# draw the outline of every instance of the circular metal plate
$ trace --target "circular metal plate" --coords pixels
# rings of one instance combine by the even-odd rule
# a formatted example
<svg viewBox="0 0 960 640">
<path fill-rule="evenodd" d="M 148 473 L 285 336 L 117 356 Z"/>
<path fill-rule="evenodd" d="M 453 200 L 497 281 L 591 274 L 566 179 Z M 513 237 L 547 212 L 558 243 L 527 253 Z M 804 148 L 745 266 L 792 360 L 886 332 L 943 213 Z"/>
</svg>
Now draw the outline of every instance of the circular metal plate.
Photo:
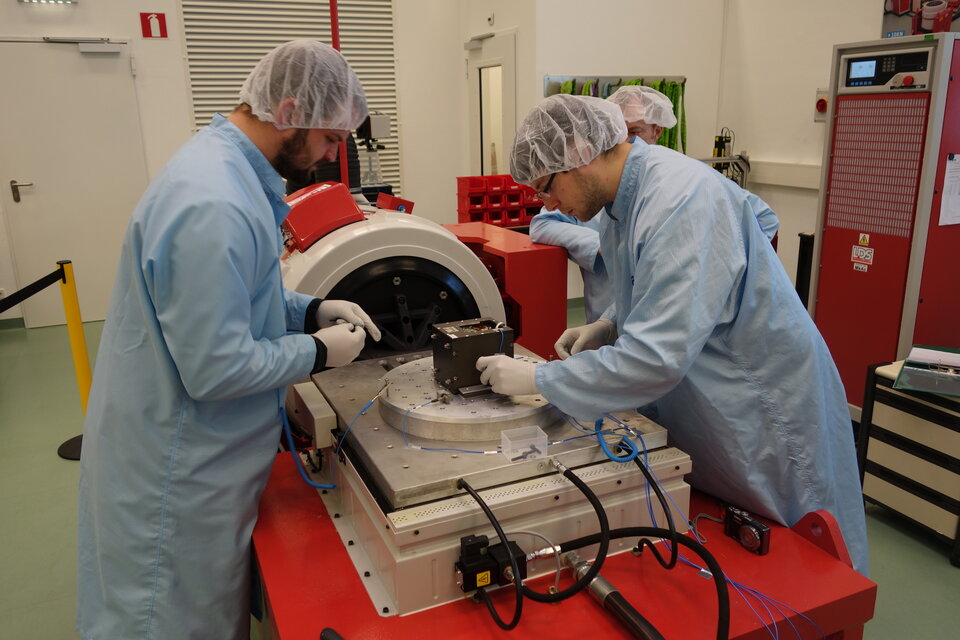
<svg viewBox="0 0 960 640">
<path fill-rule="evenodd" d="M 434 381 L 432 356 L 396 367 L 382 378 L 388 386 L 379 399 L 380 414 L 389 425 L 410 435 L 433 440 L 460 442 L 499 441 L 501 431 L 524 426 L 538 426 L 544 430 L 563 419 L 541 395 L 507 396 L 492 393 L 477 397 L 467 398 L 452 393 Z M 540 360 L 521 356 L 520 358 L 535 362 Z"/>
</svg>

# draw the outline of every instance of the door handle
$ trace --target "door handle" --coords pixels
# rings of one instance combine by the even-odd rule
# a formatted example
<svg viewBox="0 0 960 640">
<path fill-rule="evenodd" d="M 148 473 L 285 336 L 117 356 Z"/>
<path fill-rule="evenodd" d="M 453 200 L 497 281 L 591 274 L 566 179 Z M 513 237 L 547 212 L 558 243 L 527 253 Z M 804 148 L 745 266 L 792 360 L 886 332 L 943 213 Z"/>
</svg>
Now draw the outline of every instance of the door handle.
<svg viewBox="0 0 960 640">
<path fill-rule="evenodd" d="M 33 186 L 33 182 L 23 183 L 19 182 L 16 180 L 11 180 L 10 185 L 14 202 L 19 203 L 21 199 L 20 194 L 19 187 L 29 187 Z"/>
</svg>

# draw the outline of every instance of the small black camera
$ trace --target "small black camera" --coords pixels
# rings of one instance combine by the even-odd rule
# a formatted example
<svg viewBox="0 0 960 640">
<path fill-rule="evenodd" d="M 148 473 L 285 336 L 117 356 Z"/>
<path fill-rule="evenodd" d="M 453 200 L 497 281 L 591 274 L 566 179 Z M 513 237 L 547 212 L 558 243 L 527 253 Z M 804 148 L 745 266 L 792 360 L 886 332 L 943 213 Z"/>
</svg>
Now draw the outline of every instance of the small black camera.
<svg viewBox="0 0 960 640">
<path fill-rule="evenodd" d="M 724 534 L 736 540 L 746 549 L 758 555 L 765 555 L 769 552 L 770 528 L 747 512 L 732 506 L 727 506 L 724 518 Z"/>
</svg>

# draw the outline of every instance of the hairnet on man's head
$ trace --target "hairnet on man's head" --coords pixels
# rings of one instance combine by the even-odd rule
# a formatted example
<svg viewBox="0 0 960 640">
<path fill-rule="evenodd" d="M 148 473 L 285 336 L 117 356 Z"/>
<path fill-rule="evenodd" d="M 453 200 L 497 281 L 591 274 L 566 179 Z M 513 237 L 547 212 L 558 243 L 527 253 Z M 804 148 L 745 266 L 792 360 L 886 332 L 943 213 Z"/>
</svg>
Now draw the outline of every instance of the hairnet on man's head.
<svg viewBox="0 0 960 640">
<path fill-rule="evenodd" d="M 352 130 L 361 124 L 368 114 L 364 90 L 356 75 L 340 52 L 328 45 L 314 40 L 295 40 L 283 44 L 266 54 L 258 63 L 246 79 L 240 91 L 239 100 L 250 105 L 252 113 L 262 121 L 274 123 L 279 129 L 291 128 Z M 279 123 L 278 105 L 292 97 L 295 105 L 285 123 Z"/>
<path fill-rule="evenodd" d="M 519 126 L 513 144 L 510 161 L 512 176 L 516 182 L 529 185 L 539 178 L 552 173 L 571 170 L 588 164 L 601 154 L 625 140 L 627 131 L 623 116 L 617 106 L 602 99 L 585 96 L 558 94 L 544 99 L 529 112 Z"/>
<path fill-rule="evenodd" d="M 624 121 L 631 122 L 642 121 L 648 124 L 670 129 L 678 123 L 673 111 L 673 105 L 669 98 L 662 93 L 650 87 L 635 85 L 629 85 L 621 87 L 606 99 L 619 105 L 623 113 Z"/>
</svg>

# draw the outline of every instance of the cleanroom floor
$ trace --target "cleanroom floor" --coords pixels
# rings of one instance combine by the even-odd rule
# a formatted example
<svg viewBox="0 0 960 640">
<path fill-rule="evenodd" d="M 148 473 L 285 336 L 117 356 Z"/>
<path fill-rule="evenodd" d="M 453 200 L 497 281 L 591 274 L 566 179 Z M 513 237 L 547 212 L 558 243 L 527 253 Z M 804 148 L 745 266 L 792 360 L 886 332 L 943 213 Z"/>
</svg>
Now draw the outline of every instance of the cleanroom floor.
<svg viewBox="0 0 960 640">
<path fill-rule="evenodd" d="M 64 326 L 24 330 L 18 321 L 0 321 L 0 513 L 5 513 L 0 524 L 0 623 L 3 638 L 53 640 L 78 637 L 75 630 L 76 556 L 76 499 L 79 463 L 62 460 L 55 454 L 60 443 L 82 432 L 82 415 L 67 333 Z M 949 546 L 881 509 L 872 505 L 866 508 L 872 577 L 879 585 L 875 617 L 866 627 L 867 640 L 953 638 L 960 625 L 960 569 L 948 563 Z M 103 322 L 91 322 L 84 325 L 90 358 L 94 360 Z M 568 317 L 570 326 L 583 324 L 583 302 L 571 301 Z M 782 638 L 793 637 L 790 628 L 779 630 Z"/>
</svg>

